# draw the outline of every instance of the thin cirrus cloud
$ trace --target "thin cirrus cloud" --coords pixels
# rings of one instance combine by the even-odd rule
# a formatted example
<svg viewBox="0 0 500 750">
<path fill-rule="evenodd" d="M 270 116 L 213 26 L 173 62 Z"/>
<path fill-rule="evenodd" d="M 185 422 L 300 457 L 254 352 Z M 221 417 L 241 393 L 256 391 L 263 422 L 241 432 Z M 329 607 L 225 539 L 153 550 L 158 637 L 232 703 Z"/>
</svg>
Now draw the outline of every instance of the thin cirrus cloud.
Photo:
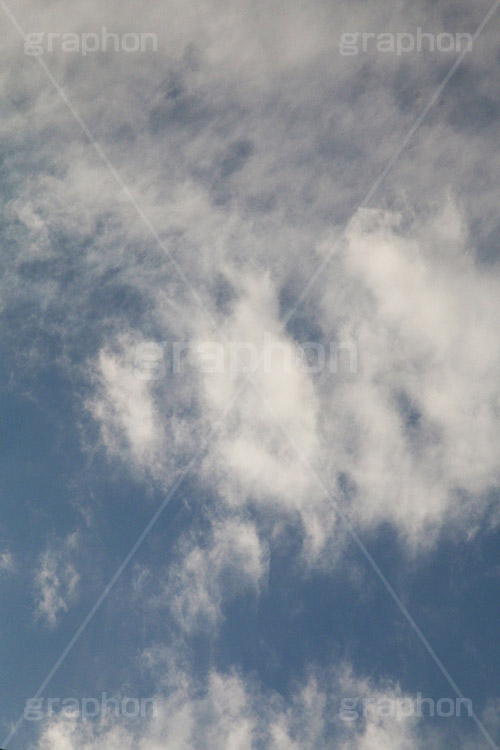
<svg viewBox="0 0 500 750">
<path fill-rule="evenodd" d="M 371 681 L 354 676 L 350 668 L 344 665 L 333 673 L 311 672 L 302 684 L 297 686 L 287 705 L 279 694 L 262 692 L 252 679 L 246 679 L 236 672 L 221 674 L 212 670 L 202 690 L 189 675 L 178 672 L 170 684 L 170 696 L 156 698 L 155 714 L 140 731 L 116 721 L 82 724 L 73 717 L 58 717 L 47 723 L 40 740 L 40 748 L 89 748 L 138 747 L 143 750 L 160 746 L 182 750 L 195 746 L 228 750 L 262 747 L 268 750 L 304 750 L 309 747 L 325 750 L 334 744 L 343 750 L 404 750 L 415 747 L 438 747 L 443 739 L 439 730 L 426 728 L 422 716 L 426 708 L 417 709 L 417 700 L 402 692 L 399 685 L 389 683 L 377 688 Z M 362 722 L 356 722 L 353 717 L 364 714 Z M 399 719 L 393 718 L 398 711 Z"/>
<path fill-rule="evenodd" d="M 50 629 L 54 629 L 62 616 L 77 601 L 80 576 L 75 567 L 72 558 L 78 543 L 78 536 L 74 533 L 61 543 L 49 547 L 41 554 L 37 569 L 34 575 L 35 595 L 35 618 Z"/>
</svg>

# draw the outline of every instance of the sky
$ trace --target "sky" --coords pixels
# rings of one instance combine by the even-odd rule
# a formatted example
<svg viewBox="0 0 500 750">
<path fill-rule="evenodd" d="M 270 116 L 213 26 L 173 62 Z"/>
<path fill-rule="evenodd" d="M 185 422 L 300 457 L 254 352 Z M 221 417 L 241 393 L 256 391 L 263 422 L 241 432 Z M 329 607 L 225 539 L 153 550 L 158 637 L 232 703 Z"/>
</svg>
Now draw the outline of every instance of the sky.
<svg viewBox="0 0 500 750">
<path fill-rule="evenodd" d="M 500 346 L 499 151 L 500 1 L 391 0 L 100 0 L 0 0 L 1 184 L 0 369 L 0 745 L 6 750 L 477 750 L 500 747 L 498 603 L 500 599 Z"/>
</svg>

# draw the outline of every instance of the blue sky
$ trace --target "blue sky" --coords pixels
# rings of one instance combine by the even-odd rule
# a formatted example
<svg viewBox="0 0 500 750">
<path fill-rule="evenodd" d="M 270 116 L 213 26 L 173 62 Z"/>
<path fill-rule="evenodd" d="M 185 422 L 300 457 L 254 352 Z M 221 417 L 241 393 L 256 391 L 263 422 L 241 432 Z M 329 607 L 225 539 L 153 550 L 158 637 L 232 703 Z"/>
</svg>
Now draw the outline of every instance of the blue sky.
<svg viewBox="0 0 500 750">
<path fill-rule="evenodd" d="M 408 3 L 310 0 L 214 2 L 21 2 L 0 7 L 2 69 L 0 399 L 1 747 L 41 750 L 285 750 L 396 750 L 497 747 L 500 742 L 498 611 L 500 571 L 500 383 L 497 120 L 500 10 L 487 0 Z M 119 700 L 151 701 L 152 714 L 86 713 L 84 705 L 103 695 Z M 414 711 L 419 695 L 439 704 L 458 695 L 471 704 L 474 715 L 420 716 Z M 443 35 L 472 34 L 471 49 L 438 50 Z M 122 47 L 142 33 L 155 36 L 155 45 L 129 52 Z M 436 50 L 413 48 L 418 29 L 434 36 Z M 103 28 L 119 35 L 119 51 L 100 47 Z M 348 722 L 341 709 L 353 700 L 360 714 Z M 393 52 L 379 45 L 380 35 L 394 42 Z M 81 54 L 85 34 L 97 47 Z M 37 721 L 25 713 L 36 698 Z M 62 47 L 69 34 L 79 50 Z M 71 699 L 78 707 L 72 713 L 61 708 Z M 351 55 L 341 46 L 349 33 Z"/>
</svg>

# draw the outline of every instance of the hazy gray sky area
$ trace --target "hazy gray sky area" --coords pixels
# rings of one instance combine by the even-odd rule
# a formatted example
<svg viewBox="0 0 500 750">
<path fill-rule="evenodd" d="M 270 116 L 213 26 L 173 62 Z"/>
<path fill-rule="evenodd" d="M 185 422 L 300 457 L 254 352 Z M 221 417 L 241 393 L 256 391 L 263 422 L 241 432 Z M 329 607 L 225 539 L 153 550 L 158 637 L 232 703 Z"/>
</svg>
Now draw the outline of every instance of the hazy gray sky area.
<svg viewBox="0 0 500 750">
<path fill-rule="evenodd" d="M 0 179 L 2 203 L 0 301 L 0 746 L 6 750 L 476 750 L 500 747 L 498 600 L 500 595 L 500 149 L 500 0 L 231 0 L 34 0 L 0 1 Z"/>
</svg>

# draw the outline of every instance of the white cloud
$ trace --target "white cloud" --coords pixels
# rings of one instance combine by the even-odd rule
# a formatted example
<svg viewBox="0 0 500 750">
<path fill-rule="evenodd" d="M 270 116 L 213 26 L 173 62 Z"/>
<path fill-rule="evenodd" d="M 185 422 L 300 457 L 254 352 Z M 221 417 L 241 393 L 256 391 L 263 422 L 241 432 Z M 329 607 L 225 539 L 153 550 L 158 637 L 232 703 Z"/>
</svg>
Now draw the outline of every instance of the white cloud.
<svg viewBox="0 0 500 750">
<path fill-rule="evenodd" d="M 390 212 L 362 210 L 353 219 L 325 277 L 329 280 L 315 316 L 320 343 L 348 342 L 357 348 L 358 372 L 347 378 L 327 371 L 317 377 L 296 368 L 285 372 L 284 362 L 297 348 L 289 333 L 279 333 L 278 291 L 269 275 L 225 267 L 234 295 L 220 320 L 228 342 L 250 343 L 260 355 L 265 334 L 273 334 L 277 349 L 270 371 L 261 365 L 253 376 L 260 393 L 246 383 L 224 423 L 219 419 L 240 388 L 243 377 L 231 377 L 227 347 L 224 351 L 226 366 L 222 374 L 208 374 L 199 355 L 201 343 L 219 338 L 197 311 L 184 329 L 192 345 L 181 375 L 170 374 L 154 386 L 135 377 L 133 370 L 134 337 L 123 337 L 114 351 L 104 350 L 99 357 L 99 394 L 90 407 L 101 425 L 104 442 L 111 453 L 128 452 L 136 464 L 166 478 L 177 452 L 194 450 L 217 425 L 199 472 L 234 513 L 251 504 L 259 513 L 297 516 L 305 532 L 306 550 L 313 560 L 339 531 L 333 506 L 307 466 L 317 473 L 337 500 L 337 478 L 342 475 L 353 483 L 348 509 L 354 523 L 363 527 L 388 522 L 414 547 L 434 541 L 445 518 L 468 534 L 478 515 L 489 513 L 489 491 L 500 483 L 500 462 L 495 448 L 500 438 L 500 355 L 496 327 L 500 282 L 499 274 L 483 271 L 475 264 L 463 217 L 449 198 L 440 211 L 434 211 L 425 221 Z M 176 382 L 182 382 L 182 398 L 174 398 Z M 160 299 L 159 314 L 169 315 Z M 194 405 L 186 419 L 186 403 Z M 325 243 L 321 252 L 329 252 L 331 244 Z M 272 405 L 270 413 L 260 394 Z"/>
<path fill-rule="evenodd" d="M 0 573 L 11 573 L 15 570 L 16 566 L 14 558 L 10 550 L 6 549 L 0 553 Z"/>
<path fill-rule="evenodd" d="M 324 298 L 324 312 L 333 327 L 342 320 L 341 337 L 356 342 L 360 364 L 358 376 L 351 382 L 341 382 L 329 395 L 330 442 L 337 470 L 345 471 L 355 483 L 354 514 L 359 522 L 372 524 L 389 520 L 414 543 L 427 542 L 445 520 L 469 525 L 467 517 L 480 502 L 485 513 L 488 507 L 487 492 L 500 482 L 500 462 L 495 447 L 500 437 L 500 347 L 497 334 L 500 292 L 500 278 L 495 274 L 480 272 L 469 253 L 470 241 L 464 234 L 461 217 L 450 204 L 428 225 L 404 228 L 401 216 L 375 211 L 361 211 L 351 222 L 338 266 L 345 289 L 338 300 L 333 293 Z"/>
<path fill-rule="evenodd" d="M 252 378 L 259 391 L 244 381 L 247 354 L 243 351 L 240 357 L 243 365 L 240 377 L 234 378 L 227 367 L 222 375 L 204 375 L 201 382 L 202 404 L 207 419 L 214 424 L 230 403 L 235 403 L 224 424 L 215 436 L 203 468 L 205 478 L 214 484 L 230 506 L 237 507 L 250 502 L 262 508 L 270 507 L 286 513 L 298 513 L 313 545 L 320 548 L 328 528 L 318 522 L 318 492 L 308 473 L 283 435 L 281 425 L 311 464 L 315 464 L 319 452 L 318 413 L 320 407 L 311 376 L 294 366 L 288 370 L 287 362 L 296 360 L 296 343 L 287 335 L 279 334 L 278 303 L 274 286 L 267 276 L 246 276 L 240 281 L 242 287 L 239 298 L 224 323 L 226 339 L 244 347 L 248 344 L 262 361 Z M 266 336 L 271 336 L 274 351 L 267 360 L 263 343 Z M 265 406 L 262 396 L 270 403 L 271 411 Z M 272 351 L 268 344 L 266 352 Z"/>
<path fill-rule="evenodd" d="M 214 523 L 211 533 L 202 547 L 185 540 L 181 547 L 177 562 L 168 569 L 168 581 L 162 594 L 151 603 L 155 606 L 166 605 L 185 633 L 193 632 L 200 628 L 212 630 L 221 623 L 223 602 L 242 594 L 252 592 L 258 594 L 266 583 L 268 571 L 268 552 L 265 545 L 260 539 L 253 524 L 232 518 Z"/>
<path fill-rule="evenodd" d="M 38 567 L 34 575 L 34 579 L 36 603 L 35 616 L 37 620 L 42 620 L 50 629 L 55 628 L 61 615 L 68 610 L 70 605 L 74 604 L 77 598 L 80 576 L 75 567 L 72 558 L 78 546 L 78 539 L 77 534 L 70 534 L 62 544 L 49 546 L 40 557 Z"/>
<path fill-rule="evenodd" d="M 88 407 L 100 427 L 103 441 L 110 454 L 129 455 L 137 464 L 154 470 L 162 444 L 162 434 L 149 382 L 137 377 L 135 366 L 136 346 L 142 342 L 123 335 L 116 344 L 114 351 L 107 349 L 101 351 L 95 364 L 97 371 L 93 376 L 97 386 L 97 395 L 88 403 Z"/>
<path fill-rule="evenodd" d="M 447 731 L 424 730 L 421 720 L 414 716 L 397 715 L 381 717 L 373 707 L 381 704 L 396 706 L 398 701 L 411 700 L 395 685 L 377 686 L 369 682 L 340 674 L 328 677 L 327 672 L 312 674 L 305 683 L 299 685 L 287 703 L 277 694 L 265 690 L 235 672 L 223 673 L 212 671 L 205 682 L 201 683 L 185 673 L 178 672 L 168 694 L 156 695 L 156 716 L 134 727 L 119 719 L 108 719 L 96 723 L 60 716 L 47 721 L 42 730 L 38 750 L 86 750 L 136 747 L 140 750 L 190 750 L 194 747 L 202 747 L 206 750 L 296 750 L 330 750 L 332 744 L 342 750 L 416 750 L 424 747 L 445 748 L 449 739 Z M 354 694 L 371 707 L 356 721 L 347 722 L 340 717 L 340 702 L 347 697 L 351 700 Z"/>
</svg>

